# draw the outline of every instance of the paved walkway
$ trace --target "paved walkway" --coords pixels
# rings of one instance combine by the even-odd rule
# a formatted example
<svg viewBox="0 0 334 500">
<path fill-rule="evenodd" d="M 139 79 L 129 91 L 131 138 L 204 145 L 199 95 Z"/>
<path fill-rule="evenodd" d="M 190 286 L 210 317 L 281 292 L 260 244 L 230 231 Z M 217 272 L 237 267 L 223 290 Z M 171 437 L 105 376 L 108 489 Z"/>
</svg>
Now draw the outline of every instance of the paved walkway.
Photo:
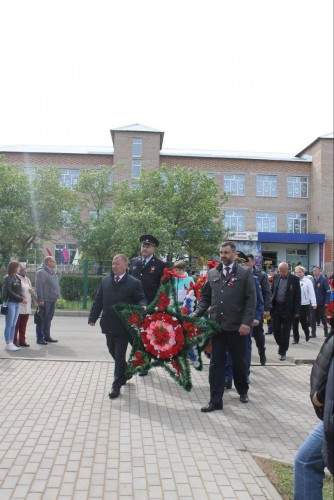
<svg viewBox="0 0 334 500">
<path fill-rule="evenodd" d="M 317 421 L 309 400 L 309 385 L 310 365 L 294 363 L 315 358 L 324 339 L 322 327 L 318 327 L 317 338 L 289 348 L 287 362 L 279 362 L 276 347 L 272 335 L 266 336 L 268 361 L 265 367 L 259 366 L 257 353 L 253 357 L 249 405 L 240 403 L 235 390 L 228 390 L 224 397 L 224 411 L 204 414 L 198 410 L 208 401 L 208 363 L 200 373 L 192 369 L 193 389 L 189 394 L 181 388 L 161 369 L 153 369 L 147 377 L 135 377 L 124 387 L 120 398 L 110 402 L 108 395 L 113 377 L 113 365 L 98 327 L 88 327 L 86 318 L 56 316 L 53 321 L 53 335 L 60 343 L 46 346 L 36 345 L 33 320 L 29 319 L 27 340 L 32 346 L 15 353 L 4 351 L 3 340 L 0 355 L 0 500 L 13 499 L 45 500 L 60 499 L 169 499 L 228 499 L 253 500 L 281 498 L 255 462 L 254 455 L 274 458 L 291 464 L 296 450 Z M 4 321 L 0 316 L 0 328 L 2 332 Z"/>
</svg>

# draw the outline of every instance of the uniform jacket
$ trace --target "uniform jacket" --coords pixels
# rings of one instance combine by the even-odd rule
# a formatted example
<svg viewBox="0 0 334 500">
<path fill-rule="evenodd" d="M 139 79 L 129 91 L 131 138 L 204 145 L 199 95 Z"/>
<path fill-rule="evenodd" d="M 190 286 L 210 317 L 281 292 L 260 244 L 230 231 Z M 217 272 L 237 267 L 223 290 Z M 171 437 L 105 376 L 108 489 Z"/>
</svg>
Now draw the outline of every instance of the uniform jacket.
<svg viewBox="0 0 334 500">
<path fill-rule="evenodd" d="M 39 302 L 56 302 L 60 295 L 59 283 L 58 278 L 53 271 L 43 264 L 37 271 L 35 277 L 35 285 L 37 300 Z"/>
<path fill-rule="evenodd" d="M 158 289 L 160 285 L 160 281 L 164 273 L 166 265 L 163 261 L 158 259 L 154 254 L 151 259 L 145 267 L 142 266 L 142 261 L 141 257 L 136 257 L 131 260 L 129 273 L 133 276 L 141 281 L 146 298 L 149 305 L 154 299 L 157 293 Z"/>
<path fill-rule="evenodd" d="M 267 274 L 263 271 L 259 269 L 255 266 L 253 266 L 253 274 L 258 278 L 261 288 L 264 304 L 264 311 L 270 311 L 271 307 L 271 302 L 272 296 L 270 283 Z"/>
<path fill-rule="evenodd" d="M 298 277 L 289 273 L 287 280 L 288 280 L 285 298 L 285 312 L 287 316 L 293 316 L 296 314 L 300 314 L 301 304 L 301 292 L 300 285 Z M 275 275 L 272 284 L 272 305 L 275 310 L 275 300 L 278 288 L 279 282 L 281 278 L 279 273 Z"/>
<path fill-rule="evenodd" d="M 313 284 L 316 297 L 317 305 L 325 305 L 329 303 L 330 299 L 330 286 L 328 280 L 325 276 L 321 274 L 318 279 L 314 278 L 313 280 Z"/>
<path fill-rule="evenodd" d="M 203 291 L 195 313 L 199 316 L 203 316 L 210 306 L 210 318 L 221 324 L 223 330 L 228 331 L 238 331 L 241 324 L 251 326 L 255 316 L 256 300 L 256 291 L 252 269 L 243 267 L 234 262 L 229 278 L 227 280 L 222 271 L 222 263 L 215 268 L 208 271 L 208 279 Z"/>
<path fill-rule="evenodd" d="M 142 285 L 140 281 L 127 273 L 122 278 L 118 283 L 115 282 L 113 273 L 111 273 L 103 278 L 93 303 L 89 314 L 88 323 L 96 323 L 102 311 L 100 323 L 102 333 L 110 332 L 112 335 L 117 336 L 129 335 L 127 330 L 121 319 L 112 306 L 120 303 L 144 306 L 147 304 Z"/>
</svg>

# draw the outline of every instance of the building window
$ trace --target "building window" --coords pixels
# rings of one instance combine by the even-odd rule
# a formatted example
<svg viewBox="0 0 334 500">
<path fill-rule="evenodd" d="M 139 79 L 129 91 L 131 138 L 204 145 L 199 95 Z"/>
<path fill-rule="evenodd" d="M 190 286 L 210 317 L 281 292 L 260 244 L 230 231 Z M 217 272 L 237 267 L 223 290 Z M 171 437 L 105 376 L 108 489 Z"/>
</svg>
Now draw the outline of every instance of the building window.
<svg viewBox="0 0 334 500">
<path fill-rule="evenodd" d="M 140 178 L 141 172 L 141 160 L 132 160 L 132 177 L 137 179 Z"/>
<path fill-rule="evenodd" d="M 59 169 L 59 183 L 64 186 L 73 187 L 77 184 L 80 172 L 80 170 L 78 169 L 61 169 L 63 168 Z"/>
<path fill-rule="evenodd" d="M 224 191 L 229 194 L 235 196 L 244 196 L 245 194 L 245 175 L 241 174 L 237 174 L 231 175 L 226 174 L 225 176 L 224 174 Z"/>
<path fill-rule="evenodd" d="M 277 195 L 277 176 L 275 175 L 257 175 L 256 186 L 256 195 L 259 196 L 263 196 L 276 197 Z"/>
<path fill-rule="evenodd" d="M 287 248 L 286 251 L 286 261 L 288 265 L 292 272 L 294 272 L 294 270 L 297 265 L 301 265 L 307 269 L 308 267 L 308 258 L 307 251 L 304 249 L 291 249 Z"/>
<path fill-rule="evenodd" d="M 132 157 L 142 157 L 142 139 L 140 138 L 134 138 L 132 141 Z"/>
<path fill-rule="evenodd" d="M 277 213 L 273 212 L 256 212 L 256 231 L 259 232 L 277 232 Z"/>
<path fill-rule="evenodd" d="M 230 230 L 231 231 L 244 231 L 245 223 L 244 211 L 230 210 L 226 210 L 224 213 L 224 222 L 225 228 Z"/>
<path fill-rule="evenodd" d="M 75 255 L 77 248 L 77 246 L 73 244 L 56 244 L 55 253 L 55 259 L 57 264 L 61 264 L 66 265 L 71 264 Z"/>
<path fill-rule="evenodd" d="M 308 179 L 307 177 L 295 176 L 288 176 L 287 179 L 287 196 L 289 197 L 300 198 L 307 198 L 308 196 Z"/>
<path fill-rule="evenodd" d="M 207 172 L 207 177 L 210 179 L 214 178 L 214 173 L 212 172 Z"/>
<path fill-rule="evenodd" d="M 298 233 L 303 234 L 307 233 L 307 214 L 293 213 L 288 213 L 287 216 L 287 227 L 288 233 Z"/>
</svg>

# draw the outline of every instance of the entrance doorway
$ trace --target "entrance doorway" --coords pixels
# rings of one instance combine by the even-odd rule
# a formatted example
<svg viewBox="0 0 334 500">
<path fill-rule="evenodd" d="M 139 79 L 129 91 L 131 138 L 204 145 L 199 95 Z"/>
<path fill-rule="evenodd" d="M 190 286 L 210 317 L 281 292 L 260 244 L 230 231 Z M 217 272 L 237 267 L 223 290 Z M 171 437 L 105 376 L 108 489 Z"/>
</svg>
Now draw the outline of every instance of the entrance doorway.
<svg viewBox="0 0 334 500">
<path fill-rule="evenodd" d="M 262 253 L 262 265 L 264 269 L 268 270 L 268 268 L 273 267 L 277 267 L 277 252 L 267 252 L 267 251 Z"/>
</svg>

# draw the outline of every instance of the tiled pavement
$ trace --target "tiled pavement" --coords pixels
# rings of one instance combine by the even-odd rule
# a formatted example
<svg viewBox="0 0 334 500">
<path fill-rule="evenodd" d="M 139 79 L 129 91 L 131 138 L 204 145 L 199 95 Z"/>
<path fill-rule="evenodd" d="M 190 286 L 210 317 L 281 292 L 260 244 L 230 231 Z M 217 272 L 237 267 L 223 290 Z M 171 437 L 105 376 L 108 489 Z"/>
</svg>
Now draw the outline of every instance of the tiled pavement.
<svg viewBox="0 0 334 500">
<path fill-rule="evenodd" d="M 56 316 L 53 322 L 53 335 L 60 342 L 46 347 L 35 344 L 33 320 L 29 320 L 28 341 L 32 346 L 15 353 L 0 351 L 0 499 L 44 499 L 141 499 L 280 499 L 279 495 L 254 461 L 253 455 L 260 455 L 292 463 L 295 451 L 318 421 L 308 400 L 310 365 L 294 364 L 295 359 L 314 359 L 323 341 L 323 329 L 318 327 L 318 338 L 290 348 L 287 362 L 279 362 L 273 336 L 266 336 L 268 360 L 267 367 L 259 367 L 257 353 L 253 357 L 249 405 L 241 404 L 234 389 L 227 391 L 224 397 L 224 411 L 205 415 L 198 410 L 208 401 L 207 363 L 203 372 L 192 371 L 193 389 L 189 394 L 181 388 L 161 369 L 153 369 L 147 377 L 134 377 L 122 390 L 122 397 L 111 402 L 107 397 L 113 376 L 113 366 L 98 327 L 88 327 L 86 318 Z M 0 329 L 4 322 L 1 317 Z"/>
</svg>

